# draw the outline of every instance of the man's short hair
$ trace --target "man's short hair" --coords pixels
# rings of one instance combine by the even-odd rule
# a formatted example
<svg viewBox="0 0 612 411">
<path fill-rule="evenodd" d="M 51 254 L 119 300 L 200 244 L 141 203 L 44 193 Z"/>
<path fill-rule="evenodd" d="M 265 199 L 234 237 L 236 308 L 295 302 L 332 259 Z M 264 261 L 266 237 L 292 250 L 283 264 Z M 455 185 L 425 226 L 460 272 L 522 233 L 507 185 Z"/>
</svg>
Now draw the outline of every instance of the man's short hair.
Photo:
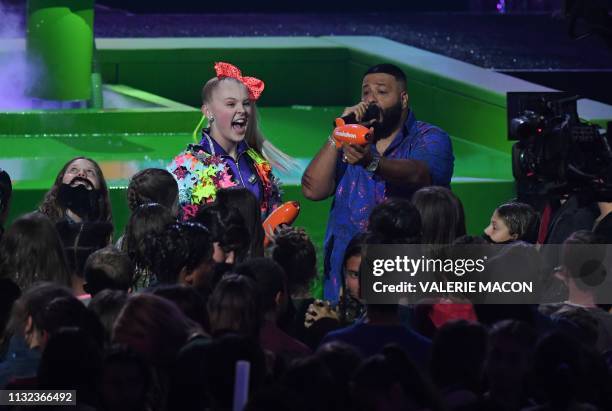
<svg viewBox="0 0 612 411">
<path fill-rule="evenodd" d="M 364 77 L 370 74 L 374 74 L 379 73 L 388 74 L 394 77 L 397 81 L 401 83 L 404 90 L 406 89 L 407 79 L 405 74 L 402 69 L 397 66 L 393 64 L 387 63 L 381 63 L 383 64 L 378 64 L 371 67 L 364 73 L 363 77 Z"/>
<path fill-rule="evenodd" d="M 127 291 L 132 286 L 134 266 L 127 254 L 111 246 L 97 250 L 88 257 L 84 269 L 84 276 L 88 292 L 93 296 L 105 289 L 109 289 Z"/>
<path fill-rule="evenodd" d="M 283 269 L 286 276 L 288 290 L 291 294 L 307 289 L 317 273 L 316 266 L 316 251 L 313 243 L 304 229 L 292 226 L 283 228 L 275 235 L 274 244 L 271 253 L 273 260 L 277 262 Z"/>
</svg>

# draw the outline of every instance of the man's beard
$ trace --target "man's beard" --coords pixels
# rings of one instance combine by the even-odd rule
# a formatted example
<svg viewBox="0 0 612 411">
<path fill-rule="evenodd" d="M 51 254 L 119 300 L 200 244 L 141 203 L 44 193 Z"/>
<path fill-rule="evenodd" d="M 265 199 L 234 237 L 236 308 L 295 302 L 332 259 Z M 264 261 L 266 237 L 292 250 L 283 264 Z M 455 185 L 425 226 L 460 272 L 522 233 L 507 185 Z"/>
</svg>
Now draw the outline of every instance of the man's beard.
<svg viewBox="0 0 612 411">
<path fill-rule="evenodd" d="M 391 133 L 399 127 L 403 111 L 402 104 L 399 100 L 398 103 L 391 107 L 383 110 L 381 110 L 382 117 L 382 121 L 378 122 L 375 122 L 373 126 L 374 130 L 374 140 L 377 141 L 383 138 L 390 136 Z"/>
<path fill-rule="evenodd" d="M 62 208 L 70 210 L 82 219 L 88 221 L 92 221 L 99 220 L 101 211 L 99 206 L 100 190 L 94 189 L 92 183 L 88 180 L 76 176 L 69 184 L 62 183 L 59 187 L 57 198 L 58 202 Z M 80 181 L 84 184 L 74 184 Z"/>
</svg>

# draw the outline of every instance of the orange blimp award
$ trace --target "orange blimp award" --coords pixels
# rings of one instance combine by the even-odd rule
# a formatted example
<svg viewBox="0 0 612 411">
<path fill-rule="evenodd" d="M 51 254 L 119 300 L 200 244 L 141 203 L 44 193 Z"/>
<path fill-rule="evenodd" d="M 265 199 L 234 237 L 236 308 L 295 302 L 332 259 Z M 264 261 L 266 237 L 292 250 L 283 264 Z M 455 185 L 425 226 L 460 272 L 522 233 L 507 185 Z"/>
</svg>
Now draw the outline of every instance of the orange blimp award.
<svg viewBox="0 0 612 411">
<path fill-rule="evenodd" d="M 265 235 L 264 240 L 264 247 L 267 247 L 271 243 L 276 229 L 279 225 L 284 224 L 291 225 L 295 221 L 299 214 L 300 210 L 300 204 L 296 201 L 290 201 L 283 204 L 277 208 L 267 217 L 263 223 L 262 223 Z"/>
<path fill-rule="evenodd" d="M 345 121 L 341 118 L 337 118 L 335 122 L 336 126 L 332 134 L 334 140 L 337 148 L 340 148 L 343 143 L 358 145 L 366 145 L 369 141 L 372 130 L 362 125 L 356 124 L 345 124 Z"/>
</svg>

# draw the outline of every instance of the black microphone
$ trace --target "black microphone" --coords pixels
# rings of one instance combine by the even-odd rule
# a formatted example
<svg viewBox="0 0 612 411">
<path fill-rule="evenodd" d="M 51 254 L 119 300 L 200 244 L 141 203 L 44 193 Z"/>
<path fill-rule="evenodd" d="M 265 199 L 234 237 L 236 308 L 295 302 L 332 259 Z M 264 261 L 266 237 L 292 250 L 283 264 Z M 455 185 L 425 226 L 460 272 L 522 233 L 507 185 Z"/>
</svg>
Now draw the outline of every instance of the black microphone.
<svg viewBox="0 0 612 411">
<path fill-rule="evenodd" d="M 361 120 L 362 123 L 369 121 L 373 119 L 378 119 L 380 116 L 380 108 L 374 104 L 370 104 L 367 108 Z M 345 116 L 339 117 L 347 124 L 358 124 L 355 113 L 350 113 Z M 336 126 L 335 121 L 333 124 L 334 128 Z"/>
</svg>

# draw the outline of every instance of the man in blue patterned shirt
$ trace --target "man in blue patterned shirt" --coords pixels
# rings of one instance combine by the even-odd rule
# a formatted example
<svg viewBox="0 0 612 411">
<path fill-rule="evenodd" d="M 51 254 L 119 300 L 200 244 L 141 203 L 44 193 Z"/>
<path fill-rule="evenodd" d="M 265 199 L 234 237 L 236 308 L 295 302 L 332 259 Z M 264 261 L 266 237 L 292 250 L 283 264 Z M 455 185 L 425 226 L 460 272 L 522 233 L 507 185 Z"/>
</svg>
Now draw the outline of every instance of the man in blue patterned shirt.
<svg viewBox="0 0 612 411">
<path fill-rule="evenodd" d="M 410 198 L 413 192 L 426 185 L 439 185 L 448 187 L 453 173 L 454 159 L 451 142 L 447 133 L 437 127 L 417 120 L 409 105 L 406 76 L 400 68 L 391 64 L 379 64 L 368 69 L 363 77 L 361 102 L 344 110 L 342 117 L 353 114 L 357 122 L 374 129 L 372 144 L 364 146 L 344 144 L 338 150 L 330 138 L 307 167 L 302 178 L 302 189 L 306 198 L 317 201 L 334 195 L 325 238 L 325 279 L 324 290 L 325 298 L 334 301 L 338 299 L 343 258 L 346 246 L 354 235 L 367 229 L 367 223 L 371 210 L 378 204 L 391 197 Z M 379 118 L 362 121 L 370 104 L 379 107 Z"/>
</svg>

